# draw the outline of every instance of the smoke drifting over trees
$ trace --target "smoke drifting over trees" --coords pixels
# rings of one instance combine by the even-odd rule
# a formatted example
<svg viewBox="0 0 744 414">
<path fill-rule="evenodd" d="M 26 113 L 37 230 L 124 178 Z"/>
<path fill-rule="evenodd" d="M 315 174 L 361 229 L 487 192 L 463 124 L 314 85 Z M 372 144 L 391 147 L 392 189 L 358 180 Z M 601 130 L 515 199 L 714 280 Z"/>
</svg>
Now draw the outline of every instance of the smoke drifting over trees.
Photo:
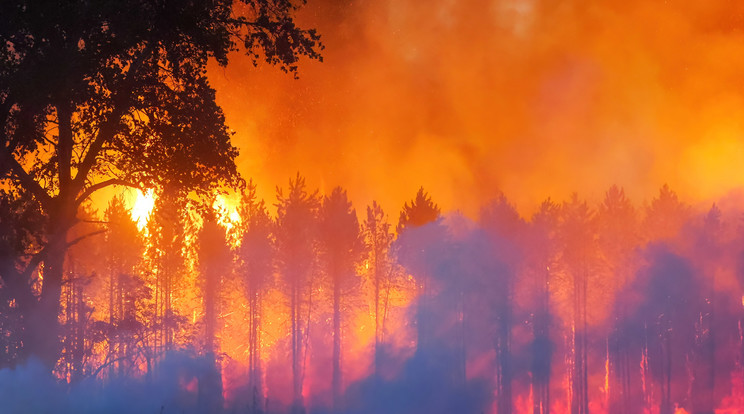
<svg viewBox="0 0 744 414">
<path fill-rule="evenodd" d="M 49 409 L 59 412 L 133 412 L 163 408 L 163 412 L 281 412 L 412 413 L 481 412 L 503 413 L 592 412 L 621 413 L 644 410 L 706 412 L 739 406 L 744 389 L 740 325 L 743 317 L 741 210 L 692 209 L 665 185 L 645 208 L 631 202 L 620 187 L 611 186 L 601 204 L 592 206 L 575 194 L 562 203 L 546 200 L 532 217 L 522 217 L 504 194 L 496 193 L 475 222 L 457 212 L 442 212 L 423 187 L 401 208 L 398 222 L 392 224 L 376 202 L 368 207 L 362 224 L 342 187 L 321 195 L 299 174 L 277 190 L 276 217 L 257 196 L 252 183 L 239 198 L 237 215 L 187 202 L 174 204 L 166 192 L 157 198 L 147 226 L 137 228 L 121 198 L 114 198 L 102 214 L 85 209 L 91 230 L 106 228 L 68 250 L 62 304 L 61 356 L 51 377 L 35 359 L 26 359 L 16 339 L 22 320 L 13 314 L 14 303 L 4 302 L 2 388 L 13 412 Z M 33 401 L 22 386 L 34 382 L 50 398 L 45 402 Z M 137 405 L 119 406 L 121 399 L 137 397 Z"/>
<path fill-rule="evenodd" d="M 727 414 L 744 412 L 744 209 L 742 186 L 744 94 L 740 92 L 742 4 L 564 0 L 435 1 L 401 0 L 295 3 L 285 0 L 124 0 L 115 2 L 3 0 L 0 4 L 0 413 L 346 413 Z M 322 67 L 320 38 L 307 22 L 328 35 Z M 299 58 L 311 60 L 298 81 Z"/>
</svg>

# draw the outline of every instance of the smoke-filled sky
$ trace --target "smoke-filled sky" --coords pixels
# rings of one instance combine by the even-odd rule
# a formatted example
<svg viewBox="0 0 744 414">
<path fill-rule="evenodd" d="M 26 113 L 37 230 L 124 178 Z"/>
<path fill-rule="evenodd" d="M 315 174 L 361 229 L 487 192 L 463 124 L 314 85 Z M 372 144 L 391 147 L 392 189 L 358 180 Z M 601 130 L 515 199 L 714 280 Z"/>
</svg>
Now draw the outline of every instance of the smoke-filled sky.
<svg viewBox="0 0 744 414">
<path fill-rule="evenodd" d="M 716 1 L 464 0 L 309 0 L 298 16 L 304 27 L 317 27 L 325 45 L 324 62 L 301 61 L 299 81 L 265 64 L 255 70 L 248 58 L 235 55 L 227 69 L 212 66 L 210 74 L 241 153 L 238 163 L 242 175 L 256 180 L 264 197 L 273 200 L 275 184 L 283 185 L 298 171 L 307 176 L 309 184 L 328 192 L 335 184 L 345 186 L 358 208 L 377 198 L 394 218 L 403 202 L 412 198 L 422 184 L 444 210 L 459 209 L 474 215 L 480 205 L 500 189 L 526 214 L 548 195 L 561 201 L 574 191 L 594 201 L 612 184 L 623 185 L 630 196 L 638 201 L 652 198 L 664 182 L 691 201 L 715 198 L 744 183 L 744 3 Z"/>
</svg>

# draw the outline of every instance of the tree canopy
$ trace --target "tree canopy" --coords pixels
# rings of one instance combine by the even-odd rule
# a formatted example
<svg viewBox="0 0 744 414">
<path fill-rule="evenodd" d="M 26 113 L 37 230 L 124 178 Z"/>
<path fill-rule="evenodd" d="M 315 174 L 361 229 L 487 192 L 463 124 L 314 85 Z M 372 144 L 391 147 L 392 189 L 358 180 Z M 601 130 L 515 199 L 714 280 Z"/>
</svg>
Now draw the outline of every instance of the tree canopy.
<svg viewBox="0 0 744 414">
<path fill-rule="evenodd" d="M 34 257 L 18 266 L 8 266 L 1 276 L 5 285 L 25 285 L 38 264 L 44 262 L 44 278 L 38 307 L 29 299 L 26 308 L 36 308 L 38 315 L 28 320 L 35 327 L 26 343 L 55 343 L 46 337 L 53 335 L 62 279 L 63 255 L 69 244 L 68 231 L 80 221 L 77 216 L 80 205 L 98 190 L 114 185 L 203 194 L 219 186 L 241 186 L 234 160 L 239 151 L 230 143 L 231 135 L 207 77 L 206 68 L 210 58 L 225 66 L 231 52 L 243 50 L 257 63 L 260 59 L 295 74 L 299 57 L 320 58 L 321 45 L 316 31 L 300 29 L 292 18 L 299 5 L 287 0 L 211 0 L 45 1 L 11 0 L 0 3 L 0 185 L 12 198 L 33 201 L 41 214 L 41 224 L 34 229 L 40 242 L 27 245 L 14 261 L 18 265 L 21 257 Z M 45 354 L 49 362 L 57 352 L 52 348 L 30 352 Z"/>
</svg>

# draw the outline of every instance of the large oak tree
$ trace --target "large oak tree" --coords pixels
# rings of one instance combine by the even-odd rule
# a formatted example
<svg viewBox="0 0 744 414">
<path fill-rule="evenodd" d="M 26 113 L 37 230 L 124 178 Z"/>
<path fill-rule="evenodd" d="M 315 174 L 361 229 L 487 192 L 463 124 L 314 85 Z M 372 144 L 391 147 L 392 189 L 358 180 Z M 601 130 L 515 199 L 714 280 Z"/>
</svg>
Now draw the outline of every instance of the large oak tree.
<svg viewBox="0 0 744 414">
<path fill-rule="evenodd" d="M 116 1 L 71 0 L 5 0 L 0 5 L 0 186 L 19 198 L 32 199 L 45 220 L 37 229 L 42 242 L 30 247 L 9 266 L 3 266 L 2 285 L 23 287 L 15 298 L 23 316 L 25 353 L 39 356 L 51 368 L 59 352 L 57 318 L 61 288 L 64 251 L 75 240 L 68 240 L 68 231 L 80 221 L 76 217 L 80 204 L 95 192 L 108 186 L 121 185 L 159 189 L 165 185 L 184 191 L 206 192 L 218 185 L 240 183 L 234 162 L 238 150 L 230 144 L 230 134 L 206 75 L 206 64 L 211 58 L 226 66 L 230 51 L 243 50 L 256 61 L 264 60 L 289 72 L 296 71 L 299 56 L 319 57 L 318 34 L 295 26 L 293 14 L 298 6 L 287 0 L 138 0 Z M 39 268 L 44 269 L 40 292 L 30 290 L 32 275 Z"/>
</svg>

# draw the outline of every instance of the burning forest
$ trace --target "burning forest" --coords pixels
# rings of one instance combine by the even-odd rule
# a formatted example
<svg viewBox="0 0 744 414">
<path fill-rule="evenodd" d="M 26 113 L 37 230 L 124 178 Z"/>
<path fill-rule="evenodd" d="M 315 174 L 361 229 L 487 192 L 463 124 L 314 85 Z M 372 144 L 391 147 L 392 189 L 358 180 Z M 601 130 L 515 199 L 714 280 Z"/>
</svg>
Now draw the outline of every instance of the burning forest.
<svg viewBox="0 0 744 414">
<path fill-rule="evenodd" d="M 744 414 L 744 89 L 744 6 L 716 1 L 673 5 L 639 1 L 443 0 L 392 0 L 339 2 L 331 0 L 55 1 L 3 0 L 0 9 L 0 413 L 299 413 L 683 414 Z"/>
</svg>

